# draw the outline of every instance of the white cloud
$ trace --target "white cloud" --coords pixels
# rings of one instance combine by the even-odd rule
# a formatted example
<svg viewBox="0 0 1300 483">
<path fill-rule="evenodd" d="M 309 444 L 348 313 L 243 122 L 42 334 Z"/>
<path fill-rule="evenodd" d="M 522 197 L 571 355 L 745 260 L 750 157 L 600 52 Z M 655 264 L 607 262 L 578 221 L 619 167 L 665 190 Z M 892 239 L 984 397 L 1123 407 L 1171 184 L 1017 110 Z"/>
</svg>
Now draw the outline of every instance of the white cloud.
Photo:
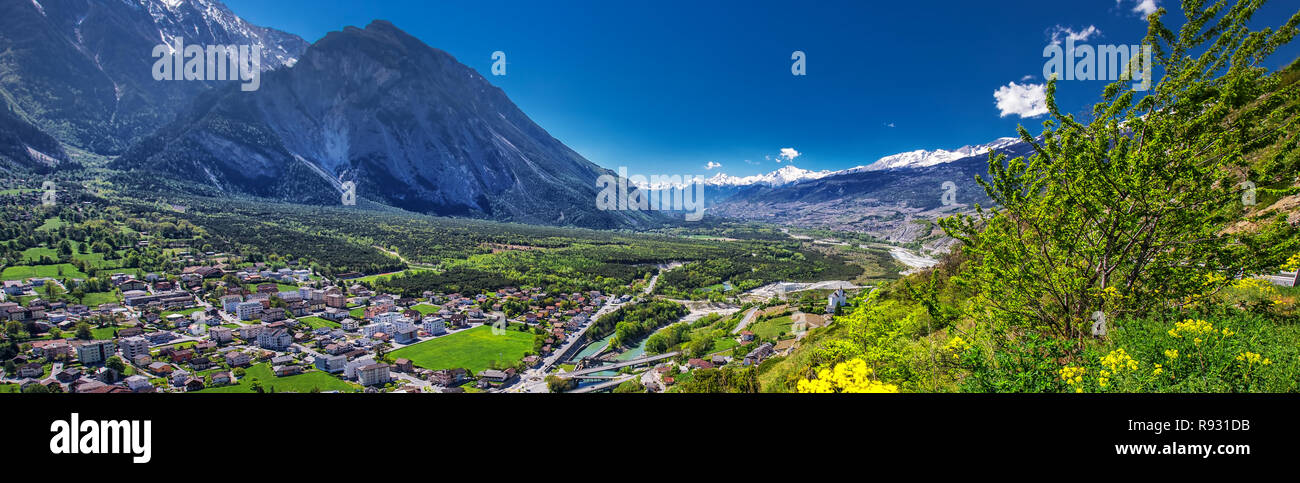
<svg viewBox="0 0 1300 483">
<path fill-rule="evenodd" d="M 996 106 L 1000 111 L 1000 116 L 1018 115 L 1022 118 L 1030 118 L 1039 116 L 1047 113 L 1046 100 L 1046 89 L 1044 84 L 1019 84 L 1011 82 L 1006 86 L 999 87 L 993 94 L 996 101 Z"/>
<path fill-rule="evenodd" d="M 798 157 L 802 154 L 793 148 L 781 148 L 779 157 L 784 159 L 788 161 L 792 161 Z"/>
<path fill-rule="evenodd" d="M 1130 11 L 1145 17 L 1155 12 L 1158 8 L 1158 0 L 1116 0 L 1117 5 L 1121 6 L 1126 2 L 1134 4 Z"/>
<path fill-rule="evenodd" d="M 1101 31 L 1094 25 L 1090 25 L 1077 32 L 1070 28 L 1057 25 L 1051 29 L 1051 44 L 1060 44 L 1064 39 L 1069 39 L 1075 42 L 1084 42 L 1095 36 L 1101 35 Z"/>
<path fill-rule="evenodd" d="M 723 166 L 719 163 L 713 162 L 714 161 L 709 161 L 705 166 L 706 171 L 707 170 L 711 170 Z"/>
<path fill-rule="evenodd" d="M 1026 75 L 1021 78 L 1021 81 L 1024 82 L 1032 80 L 1036 78 L 1037 77 L 1031 74 L 1032 75 Z"/>
<path fill-rule="evenodd" d="M 894 128 L 896 127 L 895 123 L 891 122 L 887 122 L 889 123 L 885 123 L 885 126 L 889 128 Z"/>
</svg>

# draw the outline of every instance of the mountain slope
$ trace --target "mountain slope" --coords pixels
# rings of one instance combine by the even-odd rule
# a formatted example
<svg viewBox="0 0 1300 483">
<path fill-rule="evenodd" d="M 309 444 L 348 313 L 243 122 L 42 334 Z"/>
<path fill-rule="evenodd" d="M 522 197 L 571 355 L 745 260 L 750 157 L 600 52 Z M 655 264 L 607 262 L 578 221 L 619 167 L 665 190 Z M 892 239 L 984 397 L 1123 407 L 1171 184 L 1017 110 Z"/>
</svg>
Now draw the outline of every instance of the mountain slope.
<svg viewBox="0 0 1300 483">
<path fill-rule="evenodd" d="M 292 63 L 307 45 L 300 37 L 248 24 L 215 0 L 0 0 L 0 94 L 13 108 L 15 115 L 63 142 L 99 154 L 119 154 L 134 140 L 168 122 L 197 95 L 223 83 L 199 81 L 157 81 L 152 78 L 153 47 L 179 36 L 188 44 L 228 45 L 233 44 L 261 45 L 264 49 L 263 68 L 268 70 Z"/>
<path fill-rule="evenodd" d="M 294 66 L 264 75 L 260 91 L 244 92 L 232 86 L 202 97 L 182 118 L 132 148 L 114 164 L 116 168 L 157 171 L 235 192 L 292 201 L 338 204 L 341 182 L 355 181 L 358 196 L 417 212 L 524 222 L 608 228 L 641 225 L 652 217 L 646 214 L 598 211 L 595 207 L 597 177 L 607 173 L 549 135 L 477 72 L 382 20 L 362 28 L 350 27 L 329 34 L 309 48 Z"/>
</svg>

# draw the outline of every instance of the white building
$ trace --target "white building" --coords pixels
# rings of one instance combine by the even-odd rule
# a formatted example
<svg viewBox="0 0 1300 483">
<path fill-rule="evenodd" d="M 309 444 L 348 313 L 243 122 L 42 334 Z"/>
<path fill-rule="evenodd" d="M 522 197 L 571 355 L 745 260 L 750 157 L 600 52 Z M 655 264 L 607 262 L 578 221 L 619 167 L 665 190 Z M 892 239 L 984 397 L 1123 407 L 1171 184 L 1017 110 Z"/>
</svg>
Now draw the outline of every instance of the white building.
<svg viewBox="0 0 1300 483">
<path fill-rule="evenodd" d="M 365 337 L 369 338 L 374 337 L 375 334 L 382 332 L 388 334 L 392 334 L 395 329 L 394 323 L 375 322 L 362 327 L 361 330 Z"/>
<path fill-rule="evenodd" d="M 261 302 L 249 301 L 247 302 L 242 302 L 236 305 L 236 315 L 241 320 L 252 320 L 259 317 L 263 308 Z"/>
<path fill-rule="evenodd" d="M 382 385 L 391 381 L 390 368 L 389 364 L 379 363 L 377 364 L 372 364 L 360 367 L 356 369 L 357 378 L 359 383 L 364 386 Z"/>
<path fill-rule="evenodd" d="M 183 369 L 178 369 L 171 374 L 170 377 L 171 384 L 174 386 L 183 386 L 190 377 L 190 373 Z"/>
<path fill-rule="evenodd" d="M 125 386 L 134 392 L 139 392 L 152 387 L 148 378 L 137 374 L 128 377 L 124 379 Z"/>
<path fill-rule="evenodd" d="M 274 329 L 272 330 L 264 330 L 257 338 L 258 346 L 270 350 L 283 350 L 289 347 L 292 343 L 293 339 L 289 332 L 283 329 Z"/>
<path fill-rule="evenodd" d="M 366 357 L 364 358 L 358 358 L 348 362 L 345 364 L 344 373 L 345 378 L 350 379 L 356 379 L 358 370 L 359 368 L 374 364 L 375 362 L 372 358 Z"/>
<path fill-rule="evenodd" d="M 233 332 L 231 329 L 224 327 L 214 327 L 209 332 L 209 338 L 213 341 L 220 344 L 230 342 L 233 340 Z"/>
<path fill-rule="evenodd" d="M 422 321 L 422 329 L 427 333 L 431 335 L 440 335 L 446 333 L 445 322 L 441 317 L 425 317 Z"/>
<path fill-rule="evenodd" d="M 841 307 L 847 304 L 846 296 L 842 288 L 835 291 L 828 296 L 827 314 L 833 314 L 838 307 Z"/>
<path fill-rule="evenodd" d="M 150 344 L 148 340 L 143 337 L 137 336 L 120 339 L 120 350 L 125 361 L 134 361 L 138 355 L 150 355 Z"/>
<path fill-rule="evenodd" d="M 323 355 L 315 357 L 314 363 L 317 368 L 328 373 L 337 373 L 342 372 L 345 370 L 347 363 L 346 357 L 342 355 Z"/>
<path fill-rule="evenodd" d="M 243 301 L 242 295 L 227 295 L 220 298 L 221 307 L 226 312 L 232 314 L 236 313 L 237 305 Z"/>
<path fill-rule="evenodd" d="M 239 328 L 240 337 L 246 341 L 251 341 L 255 339 L 265 330 L 265 326 L 259 324 L 254 325 L 247 325 Z"/>
</svg>

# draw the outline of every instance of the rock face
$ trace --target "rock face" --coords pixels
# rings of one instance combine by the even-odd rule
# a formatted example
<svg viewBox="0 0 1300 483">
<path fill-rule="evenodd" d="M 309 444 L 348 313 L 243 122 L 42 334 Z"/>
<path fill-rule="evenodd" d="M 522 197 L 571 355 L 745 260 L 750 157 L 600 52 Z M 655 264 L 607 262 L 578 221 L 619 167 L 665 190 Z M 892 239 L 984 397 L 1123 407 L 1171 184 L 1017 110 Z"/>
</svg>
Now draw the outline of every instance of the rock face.
<svg viewBox="0 0 1300 483">
<path fill-rule="evenodd" d="M 339 203 L 342 183 L 355 182 L 357 196 L 422 213 L 601 228 L 643 226 L 654 215 L 596 210 L 596 178 L 607 173 L 549 135 L 477 72 L 382 20 L 362 28 L 350 27 L 329 34 L 311 46 L 293 66 L 263 75 L 259 91 L 245 92 L 232 85 L 205 95 L 175 122 L 138 144 L 116 162 L 117 168 L 158 171 L 234 192 L 298 202 Z"/>
<path fill-rule="evenodd" d="M 0 0 L 0 107 L 6 108 L 16 117 L 64 143 L 95 153 L 109 155 L 121 154 L 131 143 L 170 121 L 200 93 L 219 87 L 223 83 L 200 81 L 169 82 L 153 80 L 152 67 L 156 59 L 151 56 L 153 47 L 180 36 L 188 44 L 226 45 L 235 44 L 260 46 L 264 51 L 262 66 L 265 71 L 292 64 L 308 44 L 294 35 L 248 24 L 215 0 Z"/>
</svg>

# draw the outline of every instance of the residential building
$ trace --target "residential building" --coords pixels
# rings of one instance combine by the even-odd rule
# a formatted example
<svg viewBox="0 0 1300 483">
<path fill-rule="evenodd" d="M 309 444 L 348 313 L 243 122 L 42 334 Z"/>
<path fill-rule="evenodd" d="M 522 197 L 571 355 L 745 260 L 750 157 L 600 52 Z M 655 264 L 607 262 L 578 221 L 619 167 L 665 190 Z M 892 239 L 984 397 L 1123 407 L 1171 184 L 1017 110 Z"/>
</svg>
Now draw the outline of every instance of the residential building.
<svg viewBox="0 0 1300 483">
<path fill-rule="evenodd" d="M 150 344 L 148 340 L 143 337 L 137 336 L 120 339 L 120 349 L 124 360 L 134 362 L 136 358 L 142 355 L 147 356 L 150 354 Z"/>
<path fill-rule="evenodd" d="M 209 330 L 209 338 L 214 342 L 221 344 L 227 343 L 233 341 L 233 332 L 231 329 L 224 327 L 215 327 Z"/>
<path fill-rule="evenodd" d="M 328 373 L 339 373 L 345 370 L 347 363 L 347 358 L 342 355 L 322 355 L 316 357 L 314 363 L 317 368 Z"/>
<path fill-rule="evenodd" d="M 257 318 L 260 316 L 263 307 L 261 303 L 256 301 L 248 301 L 246 302 L 242 302 L 236 305 L 236 315 L 241 320 L 252 320 Z"/>
<path fill-rule="evenodd" d="M 369 386 L 385 384 L 391 380 L 390 367 L 388 364 L 380 363 L 363 366 L 357 369 L 357 378 L 360 384 L 364 386 Z"/>
<path fill-rule="evenodd" d="M 108 340 L 89 342 L 78 346 L 76 350 L 78 359 L 83 365 L 103 363 L 116 352 L 116 347 L 113 341 Z"/>
<path fill-rule="evenodd" d="M 283 350 L 293 343 L 293 337 L 286 329 L 274 329 L 272 330 L 266 330 L 257 336 L 257 343 L 259 347 L 271 350 Z"/>
<path fill-rule="evenodd" d="M 226 363 L 232 367 L 247 366 L 251 361 L 250 356 L 246 353 L 239 351 L 229 351 L 224 356 Z"/>
</svg>

